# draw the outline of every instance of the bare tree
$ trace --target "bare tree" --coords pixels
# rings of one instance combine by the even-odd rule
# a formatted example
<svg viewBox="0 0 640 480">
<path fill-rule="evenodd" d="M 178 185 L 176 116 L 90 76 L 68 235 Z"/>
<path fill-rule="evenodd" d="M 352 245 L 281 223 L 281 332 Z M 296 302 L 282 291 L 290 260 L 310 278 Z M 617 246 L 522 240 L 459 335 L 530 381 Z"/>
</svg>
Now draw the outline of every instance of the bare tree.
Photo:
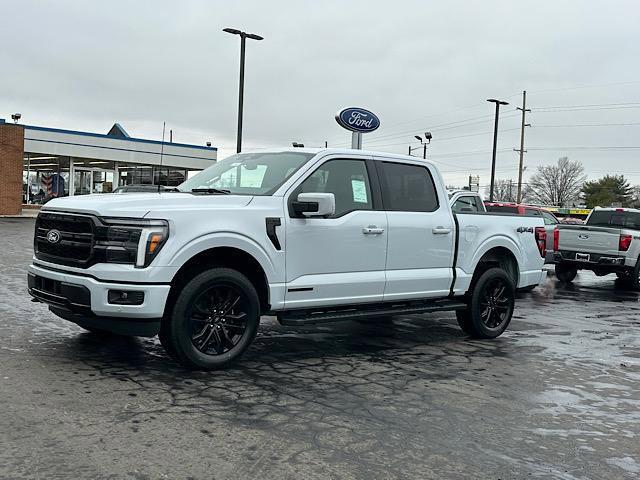
<svg viewBox="0 0 640 480">
<path fill-rule="evenodd" d="M 540 166 L 529 182 L 528 192 L 530 201 L 546 205 L 563 207 L 568 206 L 579 198 L 579 195 L 586 178 L 582 164 L 578 161 L 571 161 L 566 157 L 561 157 L 555 165 Z"/>
<path fill-rule="evenodd" d="M 494 201 L 501 202 L 516 202 L 517 187 L 517 183 L 512 180 L 497 179 L 494 183 L 494 196 L 493 194 Z M 485 193 L 485 198 L 489 198 L 490 194 L 490 187 L 487 187 Z"/>
</svg>

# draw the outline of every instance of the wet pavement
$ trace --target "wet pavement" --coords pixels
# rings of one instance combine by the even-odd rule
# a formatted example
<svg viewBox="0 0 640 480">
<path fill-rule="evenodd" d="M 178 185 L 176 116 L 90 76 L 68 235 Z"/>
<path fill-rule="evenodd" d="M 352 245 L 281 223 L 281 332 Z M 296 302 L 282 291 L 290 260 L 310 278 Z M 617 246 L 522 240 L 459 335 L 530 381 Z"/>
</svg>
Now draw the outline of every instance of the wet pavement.
<svg viewBox="0 0 640 480">
<path fill-rule="evenodd" d="M 368 324 L 348 322 L 296 329 L 281 327 L 273 318 L 265 318 L 253 345 L 238 365 L 224 372 L 187 372 L 167 357 L 156 339 L 95 336 L 50 314 L 44 305 L 31 303 L 26 292 L 26 267 L 30 261 L 33 220 L 0 218 L 0 478 L 183 479 L 510 479 L 533 478 L 574 479 L 640 478 L 640 296 L 617 287 L 611 276 L 600 278 L 581 272 L 572 286 L 561 286 L 552 276 L 533 293 L 520 295 L 512 325 L 501 338 L 491 341 L 472 341 L 460 333 L 452 313 L 398 317 L 391 323 Z"/>
</svg>

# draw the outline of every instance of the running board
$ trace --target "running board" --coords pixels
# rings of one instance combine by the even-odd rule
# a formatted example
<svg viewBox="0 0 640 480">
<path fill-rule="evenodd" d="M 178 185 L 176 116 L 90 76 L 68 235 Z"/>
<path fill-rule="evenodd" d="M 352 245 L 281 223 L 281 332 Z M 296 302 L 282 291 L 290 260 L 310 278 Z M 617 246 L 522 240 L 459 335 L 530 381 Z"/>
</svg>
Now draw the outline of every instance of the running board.
<svg viewBox="0 0 640 480">
<path fill-rule="evenodd" d="M 444 311 L 459 310 L 467 308 L 467 304 L 460 301 L 449 299 L 431 301 L 394 303 L 351 305 L 342 307 L 314 308 L 302 310 L 295 310 L 284 312 L 278 315 L 278 319 L 281 324 L 287 326 L 298 326 L 319 323 L 324 323 L 376 317 L 415 314 Z"/>
</svg>

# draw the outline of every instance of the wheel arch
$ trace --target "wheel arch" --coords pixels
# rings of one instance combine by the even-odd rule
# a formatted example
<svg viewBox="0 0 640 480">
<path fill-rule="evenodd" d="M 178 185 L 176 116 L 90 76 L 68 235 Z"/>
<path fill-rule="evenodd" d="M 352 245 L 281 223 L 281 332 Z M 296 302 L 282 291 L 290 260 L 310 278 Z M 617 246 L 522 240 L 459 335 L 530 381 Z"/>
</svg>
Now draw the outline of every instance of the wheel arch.
<svg viewBox="0 0 640 480">
<path fill-rule="evenodd" d="M 261 313 L 268 311 L 270 307 L 269 281 L 267 272 L 260 261 L 253 255 L 244 249 L 233 246 L 213 246 L 195 252 L 192 256 L 184 261 L 174 276 L 171 282 L 171 287 L 165 307 L 165 316 L 169 314 L 182 287 L 192 278 L 202 272 L 212 268 L 221 267 L 230 268 L 240 272 L 248 278 L 257 290 L 260 303 Z"/>
<path fill-rule="evenodd" d="M 514 283 L 514 288 L 518 286 L 520 272 L 518 258 L 513 250 L 504 245 L 498 245 L 485 250 L 479 257 L 475 263 L 471 282 L 469 290 L 473 289 L 473 287 L 482 273 L 491 268 L 497 267 L 505 271 L 512 279 Z"/>
</svg>

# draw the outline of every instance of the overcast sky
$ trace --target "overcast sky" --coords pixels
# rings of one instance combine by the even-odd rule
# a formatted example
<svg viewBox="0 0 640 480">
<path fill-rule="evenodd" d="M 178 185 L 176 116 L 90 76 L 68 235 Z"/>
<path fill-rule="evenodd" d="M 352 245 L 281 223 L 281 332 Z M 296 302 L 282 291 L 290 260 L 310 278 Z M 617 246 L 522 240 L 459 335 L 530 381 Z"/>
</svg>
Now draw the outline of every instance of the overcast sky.
<svg viewBox="0 0 640 480">
<path fill-rule="evenodd" d="M 640 4 L 636 1 L 430 1 L 135 1 L 111 0 L 107 2 L 0 0 L 4 41 L 0 54 L 0 118 L 21 111 L 25 124 L 104 132 L 118 120 L 132 136 L 161 139 L 163 120 L 174 132 L 174 141 L 201 144 L 211 140 L 221 158 L 235 151 L 239 39 L 220 30 L 228 26 L 263 35 L 266 40 L 247 42 L 244 145 L 247 150 L 302 142 L 308 146 L 348 146 L 350 135 L 334 122 L 335 112 L 345 106 L 362 106 L 379 114 L 381 129 L 364 137 L 364 148 L 405 153 L 415 134 L 431 131 L 434 137 L 428 152 L 450 184 L 463 185 L 469 173 L 480 174 L 482 186 L 489 181 L 494 106 L 484 101 L 492 96 L 512 103 L 501 110 L 496 177 L 516 180 L 520 117 L 514 108 L 526 88 L 531 127 L 526 132 L 525 178 L 539 165 L 551 163 L 561 156 L 582 161 L 590 178 L 621 172 L 640 184 Z M 568 106 L 581 108 L 537 110 Z"/>
</svg>

